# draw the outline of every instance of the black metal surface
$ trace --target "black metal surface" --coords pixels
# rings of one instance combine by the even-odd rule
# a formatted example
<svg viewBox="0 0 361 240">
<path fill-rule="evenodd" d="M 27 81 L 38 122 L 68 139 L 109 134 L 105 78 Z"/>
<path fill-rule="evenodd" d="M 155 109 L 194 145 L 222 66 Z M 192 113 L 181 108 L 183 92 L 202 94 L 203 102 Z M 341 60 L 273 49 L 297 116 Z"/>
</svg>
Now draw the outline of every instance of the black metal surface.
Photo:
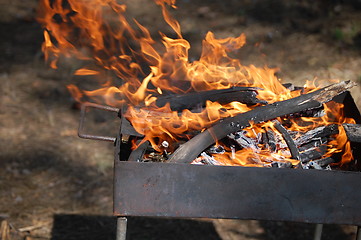
<svg viewBox="0 0 361 240">
<path fill-rule="evenodd" d="M 361 115 L 350 92 L 346 92 L 334 98 L 333 100 L 344 104 L 344 112 L 346 117 L 353 118 L 357 124 L 361 124 Z M 361 171 L 361 143 L 359 142 L 351 142 L 351 148 L 353 153 L 355 166 L 350 168 L 352 168 Z"/>
<path fill-rule="evenodd" d="M 114 214 L 118 216 L 154 216 L 169 217 L 222 218 L 253 219 L 303 222 L 316 223 L 361 225 L 361 174 L 357 172 L 262 168 L 229 167 L 215 166 L 204 166 L 184 164 L 144 163 L 121 161 L 115 161 Z"/>
</svg>

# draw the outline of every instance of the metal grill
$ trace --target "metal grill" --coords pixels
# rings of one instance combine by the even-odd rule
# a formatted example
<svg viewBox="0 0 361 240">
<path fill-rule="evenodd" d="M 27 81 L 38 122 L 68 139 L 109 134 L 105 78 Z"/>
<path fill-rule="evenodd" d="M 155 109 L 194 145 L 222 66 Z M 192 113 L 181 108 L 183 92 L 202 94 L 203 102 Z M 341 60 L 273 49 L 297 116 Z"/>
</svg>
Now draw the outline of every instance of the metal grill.
<svg viewBox="0 0 361 240">
<path fill-rule="evenodd" d="M 361 189 L 361 175 L 359 171 L 360 143 L 352 143 L 353 152 L 355 157 L 355 164 L 350 167 L 357 171 L 334 171 L 291 169 L 208 166 L 168 163 L 146 163 L 137 161 L 144 154 L 144 149 L 140 148 L 132 152 L 129 139 L 139 137 L 126 119 L 122 117 L 120 132 L 117 138 L 102 137 L 83 134 L 83 122 L 86 111 L 82 111 L 82 117 L 78 135 L 99 140 L 115 141 L 114 176 L 114 215 L 118 217 L 117 240 L 125 239 L 126 225 L 126 216 L 142 216 L 188 218 L 221 218 L 287 221 L 323 224 L 345 224 L 361 226 L 361 192 L 356 190 Z M 360 114 L 349 92 L 338 96 L 333 100 L 345 103 L 345 116 L 354 118 L 357 123 L 361 122 Z M 320 240 L 320 224 L 314 238 Z M 120 112 L 117 108 L 106 108 L 105 110 Z M 359 233 L 357 239 L 361 238 Z"/>
</svg>

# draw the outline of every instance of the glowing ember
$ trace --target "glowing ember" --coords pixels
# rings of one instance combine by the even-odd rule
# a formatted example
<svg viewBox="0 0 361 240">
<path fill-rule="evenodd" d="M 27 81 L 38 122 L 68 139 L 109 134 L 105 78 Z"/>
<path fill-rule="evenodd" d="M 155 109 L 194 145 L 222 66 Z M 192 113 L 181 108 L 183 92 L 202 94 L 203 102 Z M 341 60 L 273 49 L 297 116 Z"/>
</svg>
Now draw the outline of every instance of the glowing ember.
<svg viewBox="0 0 361 240">
<path fill-rule="evenodd" d="M 292 91 L 284 87 L 275 75 L 276 69 L 243 66 L 239 60 L 230 58 L 229 53 L 239 49 L 246 43 L 244 34 L 234 38 L 217 39 L 211 31 L 207 33 L 202 44 L 203 49 L 199 60 L 190 62 L 188 54 L 190 43 L 182 37 L 179 23 L 171 17 L 168 8 L 175 8 L 175 0 L 154 0 L 160 7 L 165 21 L 175 32 L 176 38 L 171 38 L 162 33 L 162 48 L 156 47 L 157 43 L 151 36 L 149 31 L 136 20 L 129 21 L 125 16 L 126 5 L 118 4 L 116 0 L 40 0 L 39 19 L 45 29 L 43 51 L 52 68 L 56 68 L 61 57 L 76 57 L 84 62 L 84 66 L 73 73 L 80 76 L 95 76 L 101 81 L 97 89 L 90 90 L 80 89 L 74 84 L 68 86 L 69 91 L 78 102 L 91 100 L 119 107 L 126 104 L 128 109 L 125 115 L 137 131 L 145 136 L 142 142 L 149 141 L 157 152 L 174 151 L 174 143 L 186 140 L 194 136 L 194 132 L 200 132 L 222 119 L 248 111 L 260 104 L 252 106 L 235 101 L 225 104 L 207 101 L 203 109 L 186 109 L 181 112 L 173 111 L 168 103 L 160 108 L 156 104 L 157 99 L 170 93 L 177 94 L 224 89 L 232 87 L 253 87 L 258 89 L 258 99 L 270 103 L 292 98 L 301 94 L 301 90 Z M 282 162 L 289 162 L 294 165 L 298 164 L 297 160 L 292 159 L 288 151 L 273 152 L 260 146 L 253 148 L 244 148 L 238 151 L 231 147 L 223 146 L 227 153 L 213 154 L 215 160 L 223 165 L 267 166 L 272 158 Z M 331 102 L 324 106 L 326 114 L 322 117 L 304 117 L 288 120 L 288 130 L 302 132 L 321 126 L 333 124 L 352 123 L 353 120 L 343 117 L 343 105 Z M 326 157 L 338 152 L 344 151 L 342 162 L 352 161 L 352 153 L 344 131 L 341 126 L 335 140 L 329 142 Z M 244 130 L 246 134 L 256 137 L 268 130 L 275 130 L 272 122 L 254 125 Z M 305 86 L 304 92 L 314 91 L 316 86 Z M 109 77 L 111 72 L 117 77 Z M 283 118 L 278 122 L 286 122 Z"/>
</svg>

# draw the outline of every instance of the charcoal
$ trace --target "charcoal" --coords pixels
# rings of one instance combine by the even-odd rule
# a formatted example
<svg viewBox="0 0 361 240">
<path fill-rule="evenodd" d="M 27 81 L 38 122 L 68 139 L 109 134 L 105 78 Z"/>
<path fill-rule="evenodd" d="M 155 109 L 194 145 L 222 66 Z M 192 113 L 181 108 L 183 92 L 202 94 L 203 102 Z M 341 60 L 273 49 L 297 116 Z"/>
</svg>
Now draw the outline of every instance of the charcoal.
<svg viewBox="0 0 361 240">
<path fill-rule="evenodd" d="M 321 158 L 325 154 L 327 150 L 327 146 L 325 145 L 321 145 L 320 147 L 312 148 L 307 150 L 300 153 L 300 161 L 303 163 L 309 162 L 309 161 Z"/>
<path fill-rule="evenodd" d="M 290 162 L 275 162 L 277 161 L 271 163 L 271 167 L 282 168 L 290 168 L 292 167 L 292 163 Z"/>
<path fill-rule="evenodd" d="M 267 133 L 266 132 L 262 132 L 261 135 L 261 139 L 260 137 L 259 143 L 263 145 L 264 146 L 268 145 L 268 140 Z"/>
<path fill-rule="evenodd" d="M 323 107 L 318 107 L 320 108 L 309 109 L 302 111 L 291 114 L 290 114 L 286 117 L 293 119 L 303 117 L 321 117 L 325 115 L 325 112 L 323 111 Z"/>
<path fill-rule="evenodd" d="M 317 162 L 311 161 L 308 163 L 308 166 L 314 169 L 318 169 L 319 170 L 323 169 Z"/>
<path fill-rule="evenodd" d="M 250 148 L 257 151 L 259 150 L 259 148 L 255 142 L 252 138 L 248 137 L 244 134 L 248 133 L 245 131 L 237 131 L 239 132 L 229 134 L 228 137 L 229 138 L 237 142 L 239 146 L 240 146 L 243 148 Z"/>
<path fill-rule="evenodd" d="M 327 157 L 327 158 L 320 159 L 311 161 L 306 164 L 308 168 L 310 168 L 322 170 L 331 170 L 331 168 L 329 164 L 334 163 L 338 162 L 337 161 L 336 159 L 331 157 Z"/>
<path fill-rule="evenodd" d="M 286 128 L 284 128 L 280 122 L 276 120 L 274 120 L 274 125 L 277 130 L 281 133 L 290 151 L 292 158 L 298 160 L 300 159 L 300 154 L 298 149 L 290 134 L 288 132 Z"/>
<path fill-rule="evenodd" d="M 316 160 L 312 161 L 312 162 L 317 164 L 322 167 L 324 167 L 332 163 L 335 163 L 339 161 L 335 159 L 337 158 L 327 157 L 325 158 Z"/>
<path fill-rule="evenodd" d="M 348 136 L 349 141 L 354 142 L 361 142 L 361 124 L 342 124 L 342 125 L 346 132 L 347 138 Z"/>
<path fill-rule="evenodd" d="M 308 150 L 308 149 L 320 147 L 321 145 L 326 144 L 328 139 L 325 137 L 321 138 L 319 138 L 315 140 L 303 145 L 299 147 L 299 150 L 300 152 Z"/>
<path fill-rule="evenodd" d="M 209 148 L 206 152 L 208 154 L 221 154 L 225 153 L 225 150 L 223 146 L 219 145 L 215 146 L 213 146 Z"/>
<path fill-rule="evenodd" d="M 276 152 L 277 148 L 277 145 L 276 138 L 273 132 L 268 130 L 266 133 L 267 138 L 268 140 L 267 144 L 271 152 Z"/>
<path fill-rule="evenodd" d="M 202 153 L 201 154 L 201 162 L 207 165 L 220 165 L 220 163 L 214 159 L 215 158 L 209 155 L 204 152 Z"/>
<path fill-rule="evenodd" d="M 318 127 L 311 130 L 302 135 L 296 139 L 295 140 L 296 145 L 299 146 L 310 142 L 316 140 L 336 134 L 339 132 L 338 129 L 338 125 L 336 124 L 330 124 L 332 125 L 322 126 Z"/>
</svg>

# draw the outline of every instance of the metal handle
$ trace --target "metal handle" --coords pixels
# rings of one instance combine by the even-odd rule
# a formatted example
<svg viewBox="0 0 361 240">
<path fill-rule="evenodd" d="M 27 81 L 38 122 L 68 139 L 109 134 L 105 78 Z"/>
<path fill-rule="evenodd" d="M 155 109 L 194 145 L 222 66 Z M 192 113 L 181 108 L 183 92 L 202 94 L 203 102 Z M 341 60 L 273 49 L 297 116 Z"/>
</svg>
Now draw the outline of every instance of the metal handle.
<svg viewBox="0 0 361 240">
<path fill-rule="evenodd" d="M 81 107 L 80 122 L 79 120 L 78 136 L 81 138 L 88 139 L 106 141 L 115 143 L 116 139 L 115 137 L 104 136 L 94 135 L 87 134 L 83 132 L 83 130 L 85 119 L 86 113 L 86 109 L 91 107 L 94 108 L 112 112 L 116 112 L 119 113 L 120 109 L 118 108 L 107 106 L 97 104 L 93 103 L 83 103 Z"/>
</svg>

